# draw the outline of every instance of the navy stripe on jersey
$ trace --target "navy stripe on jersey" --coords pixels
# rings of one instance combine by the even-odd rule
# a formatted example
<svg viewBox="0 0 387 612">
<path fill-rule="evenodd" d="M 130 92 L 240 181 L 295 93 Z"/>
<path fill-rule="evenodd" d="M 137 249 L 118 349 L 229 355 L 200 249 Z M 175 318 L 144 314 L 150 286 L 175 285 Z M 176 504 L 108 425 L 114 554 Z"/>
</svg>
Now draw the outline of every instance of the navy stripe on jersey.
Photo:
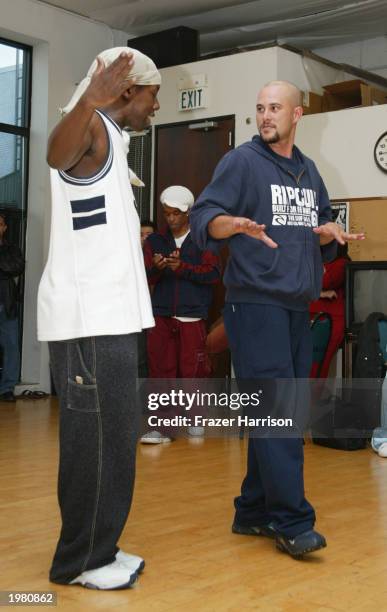
<svg viewBox="0 0 387 612">
<path fill-rule="evenodd" d="M 120 134 L 120 135 L 122 134 L 122 130 L 121 129 L 118 125 L 111 117 L 100 110 L 96 110 L 96 111 L 99 115 L 103 115 L 117 130 Z"/>
<path fill-rule="evenodd" d="M 73 217 L 73 230 L 80 230 L 88 228 L 93 226 L 107 224 L 106 216 L 106 212 L 104 211 L 93 215 L 78 217 Z"/>
<path fill-rule="evenodd" d="M 85 213 L 105 208 L 105 195 L 100 195 L 102 196 L 98 196 L 90 198 L 78 200 L 72 200 L 70 201 L 72 213 Z"/>
<path fill-rule="evenodd" d="M 74 185 L 81 186 L 85 185 L 86 186 L 93 184 L 102 179 L 108 173 L 111 168 L 113 161 L 113 148 L 110 135 L 106 127 L 105 127 L 108 138 L 108 153 L 106 161 L 103 167 L 96 173 L 88 177 L 75 177 L 71 176 L 64 171 L 60 170 L 58 172 L 60 177 L 67 183 Z"/>
</svg>

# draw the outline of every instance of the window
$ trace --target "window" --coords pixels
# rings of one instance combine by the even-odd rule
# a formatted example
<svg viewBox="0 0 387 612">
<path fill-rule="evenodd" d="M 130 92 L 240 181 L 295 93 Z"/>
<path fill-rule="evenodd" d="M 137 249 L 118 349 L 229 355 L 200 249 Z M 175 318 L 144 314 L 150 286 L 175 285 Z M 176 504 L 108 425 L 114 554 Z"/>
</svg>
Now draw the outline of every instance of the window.
<svg viewBox="0 0 387 612">
<path fill-rule="evenodd" d="M 8 243 L 18 245 L 24 253 L 25 244 L 27 195 L 29 138 L 30 122 L 30 83 L 32 52 L 30 47 L 4 40 L 0 38 L 0 212 L 6 217 L 7 229 L 5 236 Z M 17 313 L 19 324 L 19 342 L 21 347 L 22 333 L 24 281 L 23 276 L 17 280 L 18 286 L 19 307 Z M 0 364 L 2 360 L 2 354 L 0 354 Z"/>
<path fill-rule="evenodd" d="M 141 220 L 150 219 L 151 205 L 150 207 L 151 190 L 150 186 L 151 180 L 152 143 L 152 132 L 150 130 L 139 133 L 131 132 L 130 135 L 131 136 L 128 157 L 128 165 L 133 172 L 141 179 L 145 186 L 141 187 L 132 186 L 137 210 Z"/>
<path fill-rule="evenodd" d="M 23 249 L 25 235 L 26 199 L 30 106 L 30 89 L 31 51 L 29 47 L 0 39 L 0 89 L 1 93 L 0 102 L 0 212 L 5 213 L 8 227 L 7 241 L 18 244 Z"/>
</svg>

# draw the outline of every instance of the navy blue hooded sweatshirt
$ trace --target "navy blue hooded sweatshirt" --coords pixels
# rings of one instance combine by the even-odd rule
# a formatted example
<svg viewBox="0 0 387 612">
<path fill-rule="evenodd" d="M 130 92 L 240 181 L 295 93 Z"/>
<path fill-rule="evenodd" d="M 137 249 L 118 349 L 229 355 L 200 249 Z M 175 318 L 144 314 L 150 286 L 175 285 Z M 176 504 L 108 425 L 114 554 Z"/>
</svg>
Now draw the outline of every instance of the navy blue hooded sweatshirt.
<svg viewBox="0 0 387 612">
<path fill-rule="evenodd" d="M 226 154 L 216 168 L 212 181 L 204 190 L 197 200 L 190 213 L 190 223 L 192 239 L 201 249 L 220 247 L 224 241 L 213 239 L 207 232 L 208 223 L 217 216 L 223 214 L 248 218 L 266 226 L 266 232 L 278 245 L 277 249 L 270 248 L 261 241 L 244 234 L 237 234 L 228 239 L 230 254 L 223 281 L 227 289 L 226 302 L 253 303 L 269 304 L 300 311 L 307 310 L 309 302 L 318 298 L 321 290 L 323 269 L 322 254 L 326 261 L 334 258 L 337 245 L 335 241 L 321 248 L 319 242 L 319 236 L 313 233 L 312 228 L 326 223 L 331 220 L 331 211 L 328 193 L 313 161 L 303 155 L 297 147 L 293 147 L 293 164 L 289 164 L 287 159 L 272 153 L 258 135 L 251 140 Z M 297 169 L 295 174 L 289 170 L 289 165 L 294 165 Z"/>
</svg>

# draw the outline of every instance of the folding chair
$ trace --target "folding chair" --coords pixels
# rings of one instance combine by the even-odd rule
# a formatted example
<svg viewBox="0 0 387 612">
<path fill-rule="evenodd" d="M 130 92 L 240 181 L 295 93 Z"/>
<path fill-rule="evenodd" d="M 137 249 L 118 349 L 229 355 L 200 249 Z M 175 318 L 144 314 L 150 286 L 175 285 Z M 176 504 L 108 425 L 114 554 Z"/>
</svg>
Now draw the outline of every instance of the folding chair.
<svg viewBox="0 0 387 612">
<path fill-rule="evenodd" d="M 313 365 L 317 365 L 316 379 L 319 377 L 331 335 L 332 325 L 331 314 L 324 312 L 318 312 L 313 318 L 310 323 L 312 335 L 313 349 Z"/>
</svg>

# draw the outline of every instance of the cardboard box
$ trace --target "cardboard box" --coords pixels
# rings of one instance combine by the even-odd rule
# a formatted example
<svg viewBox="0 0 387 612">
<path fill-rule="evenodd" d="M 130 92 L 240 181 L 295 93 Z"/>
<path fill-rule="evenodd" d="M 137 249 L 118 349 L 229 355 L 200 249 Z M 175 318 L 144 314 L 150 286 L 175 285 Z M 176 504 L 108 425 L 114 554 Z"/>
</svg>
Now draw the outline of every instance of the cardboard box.
<svg viewBox="0 0 387 612">
<path fill-rule="evenodd" d="M 303 105 L 304 115 L 308 115 L 322 112 L 322 103 L 323 99 L 321 95 L 315 93 L 310 91 L 304 91 L 303 94 Z"/>
<path fill-rule="evenodd" d="M 326 112 L 362 106 L 370 106 L 376 104 L 382 104 L 387 103 L 387 92 L 376 88 L 367 84 L 359 79 L 356 79 L 324 86 L 324 93 L 322 101 L 322 111 Z"/>
</svg>

